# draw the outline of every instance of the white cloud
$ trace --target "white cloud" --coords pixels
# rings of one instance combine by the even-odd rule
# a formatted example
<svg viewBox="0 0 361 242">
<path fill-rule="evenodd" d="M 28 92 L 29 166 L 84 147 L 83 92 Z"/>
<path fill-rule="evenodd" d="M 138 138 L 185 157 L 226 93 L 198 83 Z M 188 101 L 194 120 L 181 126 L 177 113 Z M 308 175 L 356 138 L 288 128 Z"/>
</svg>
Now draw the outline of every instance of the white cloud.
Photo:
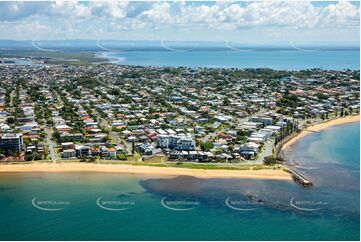
<svg viewBox="0 0 361 242">
<path fill-rule="evenodd" d="M 210 3 L 201 3 L 193 4 L 185 1 L 165 2 L 148 2 L 144 3 L 121 1 L 102 1 L 82 2 L 74 1 L 38 2 L 0 2 L 0 25 L 4 30 L 0 35 L 3 39 L 5 35 L 12 36 L 19 35 L 14 33 L 22 27 L 24 36 L 33 32 L 23 27 L 25 23 L 32 23 L 39 32 L 34 34 L 41 35 L 53 31 L 53 35 L 64 36 L 85 36 L 92 37 L 92 32 L 113 35 L 125 31 L 148 31 L 150 35 L 152 30 L 172 31 L 181 33 L 203 31 L 207 30 L 217 32 L 225 30 L 263 29 L 272 27 L 273 32 L 285 33 L 296 29 L 313 30 L 328 29 L 332 30 L 351 29 L 359 31 L 360 18 L 359 5 L 344 1 L 329 3 L 317 6 L 310 1 L 266 1 L 246 2 L 222 1 Z M 10 23 L 19 28 L 16 29 L 4 29 Z"/>
<path fill-rule="evenodd" d="M 172 22 L 175 16 L 172 16 L 170 12 L 170 4 L 167 2 L 161 2 L 153 5 L 151 9 L 144 11 L 138 16 L 138 19 L 142 19 L 145 21 L 150 21 L 163 24 Z"/>
<path fill-rule="evenodd" d="M 331 4 L 324 8 L 321 12 L 319 16 L 319 19 L 320 25 L 325 26 L 329 26 L 331 25 L 335 27 L 337 26 L 342 27 L 359 26 L 360 14 L 359 16 L 360 10 L 349 2 L 345 1 L 341 1 L 336 4 Z"/>
<path fill-rule="evenodd" d="M 126 17 L 127 13 L 128 2 L 126 1 L 117 1 L 119 2 L 113 1 L 107 1 L 103 2 L 99 1 L 93 1 L 95 2 L 90 2 L 89 7 L 93 16 L 101 17 L 106 18 L 106 17 L 118 19 L 121 19 Z"/>
<path fill-rule="evenodd" d="M 343 1 L 336 4 L 330 4 L 325 7 L 315 7 L 311 1 L 260 1 L 258 2 L 251 2 L 242 7 L 239 3 L 234 3 L 230 2 L 213 4 L 212 5 L 206 4 L 195 6 L 188 4 L 179 4 L 174 8 L 178 11 L 172 11 L 172 6 L 168 3 L 163 2 L 155 4 L 148 10 L 141 13 L 136 19 L 140 19 L 146 22 L 150 21 L 154 24 L 163 24 L 179 26 L 194 26 L 198 24 L 202 29 L 205 26 L 209 27 L 234 29 L 239 28 L 272 26 L 296 28 L 314 28 L 318 27 L 327 28 L 331 28 L 337 26 L 350 27 L 359 26 L 359 11 L 358 7 L 348 2 Z"/>
<path fill-rule="evenodd" d="M 334 4 L 332 3 L 324 7 L 314 7 L 311 1 L 267 1 L 251 2 L 242 6 L 238 3 L 230 1 L 224 2 L 218 2 L 211 4 L 203 4 L 194 6 L 183 1 L 177 1 L 173 3 L 165 2 L 154 2 L 145 9 L 130 18 L 127 16 L 130 4 L 126 1 L 94 1 L 87 3 L 74 1 L 38 2 L 0 2 L 0 21 L 12 21 L 27 18 L 35 15 L 42 16 L 46 16 L 50 18 L 87 18 L 90 20 L 95 17 L 114 19 L 123 19 L 127 18 L 136 22 L 143 21 L 146 23 L 151 22 L 154 24 L 191 24 L 204 23 L 233 26 L 235 28 L 241 27 L 277 25 L 275 26 L 306 27 L 333 27 L 336 25 L 346 25 L 350 24 L 353 26 L 359 24 L 359 8 L 351 3 L 344 1 Z"/>
</svg>

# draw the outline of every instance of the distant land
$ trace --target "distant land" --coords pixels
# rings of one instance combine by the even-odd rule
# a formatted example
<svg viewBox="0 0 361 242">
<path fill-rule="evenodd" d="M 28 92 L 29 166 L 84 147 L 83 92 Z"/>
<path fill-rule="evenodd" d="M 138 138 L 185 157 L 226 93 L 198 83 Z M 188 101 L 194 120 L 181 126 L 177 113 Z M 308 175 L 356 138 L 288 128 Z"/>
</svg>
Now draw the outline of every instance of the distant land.
<svg viewBox="0 0 361 242">
<path fill-rule="evenodd" d="M 90 64 L 113 63 L 120 65 L 151 66 L 161 67 L 218 68 L 269 68 L 279 70 L 296 70 L 320 68 L 330 70 L 359 69 L 359 44 L 350 42 L 326 43 L 296 42 L 292 41 L 282 43 L 262 45 L 243 44 L 230 41 L 207 42 L 185 41 L 144 41 L 136 40 L 132 41 L 110 40 L 24 40 L 20 41 L 14 40 L 0 40 L 0 58 L 26 58 L 28 63 L 35 63 L 73 65 L 85 65 Z M 18 63 L 25 64 L 24 60 Z"/>
<path fill-rule="evenodd" d="M 299 51 L 312 51 L 316 50 L 321 51 L 331 51 L 344 50 L 356 51 L 360 48 L 358 43 L 351 42 L 327 43 L 323 43 L 319 42 L 315 43 L 303 42 L 297 42 L 293 41 L 275 44 L 259 45 L 240 43 L 229 41 L 228 40 L 215 42 L 199 41 L 168 41 L 164 40 L 152 41 L 130 40 L 55 40 L 6 40 L 0 40 L 0 51 L 12 51 L 16 50 L 31 51 L 37 50 L 44 51 L 207 51 L 211 50 L 216 51 L 224 51 L 228 50 L 239 51 L 290 51 L 294 50 Z"/>
</svg>

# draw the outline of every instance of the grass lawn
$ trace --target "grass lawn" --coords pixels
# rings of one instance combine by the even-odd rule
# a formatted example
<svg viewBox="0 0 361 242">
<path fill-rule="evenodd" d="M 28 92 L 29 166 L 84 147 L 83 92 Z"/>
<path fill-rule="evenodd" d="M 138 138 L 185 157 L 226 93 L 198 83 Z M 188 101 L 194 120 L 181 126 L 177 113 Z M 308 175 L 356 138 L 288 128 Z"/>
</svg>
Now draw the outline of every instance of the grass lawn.
<svg viewBox="0 0 361 242">
<path fill-rule="evenodd" d="M 163 156 L 154 156 L 150 158 L 143 161 L 145 163 L 163 163 L 167 161 L 168 159 L 167 157 Z"/>
<path fill-rule="evenodd" d="M 253 164 L 226 164 L 222 163 L 216 164 L 203 163 L 187 162 L 167 162 L 167 159 L 162 156 L 155 156 L 145 161 L 141 161 L 140 156 L 137 152 L 134 156 L 128 157 L 128 160 L 114 160 L 98 159 L 93 163 L 100 164 L 112 164 L 117 165 L 115 164 L 122 165 L 120 164 L 129 165 L 139 165 L 157 167 L 170 167 L 179 168 L 202 169 L 207 169 L 236 170 L 250 170 L 273 169 L 282 169 L 282 167 L 275 165 Z M 71 159 L 67 160 L 60 160 L 55 163 L 71 163 L 73 162 L 78 163 L 82 162 L 78 159 Z M 52 161 L 48 160 L 47 161 L 43 160 L 37 162 L 52 163 Z M 27 162 L 25 162 L 18 162 L 23 164 Z"/>
<path fill-rule="evenodd" d="M 188 162 L 180 163 L 172 162 L 168 162 L 166 163 L 152 163 L 144 164 L 138 163 L 138 165 L 145 165 L 161 167 L 177 167 L 181 168 L 200 169 L 213 169 L 234 170 L 252 170 L 271 169 L 279 169 L 272 165 L 228 165 L 216 164 L 198 163 L 200 164 L 192 163 L 186 163 Z"/>
</svg>

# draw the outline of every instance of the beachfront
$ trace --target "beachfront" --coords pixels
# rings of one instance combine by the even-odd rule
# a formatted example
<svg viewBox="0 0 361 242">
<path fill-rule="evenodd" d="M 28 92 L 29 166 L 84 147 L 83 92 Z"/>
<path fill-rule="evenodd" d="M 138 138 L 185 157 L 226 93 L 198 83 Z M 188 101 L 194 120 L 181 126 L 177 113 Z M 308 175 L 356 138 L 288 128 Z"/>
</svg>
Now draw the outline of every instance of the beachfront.
<svg viewBox="0 0 361 242">
<path fill-rule="evenodd" d="M 359 122 L 360 120 L 360 116 L 359 115 L 355 115 L 351 116 L 348 116 L 330 120 L 324 122 L 311 125 L 302 130 L 299 134 L 295 136 L 281 146 L 281 152 L 285 151 L 287 149 L 298 140 L 313 132 L 317 132 L 324 129 L 328 128 L 332 126 L 338 125 L 355 122 Z"/>
<path fill-rule="evenodd" d="M 0 173 L 23 172 L 92 172 L 115 173 L 137 174 L 171 176 L 191 176 L 201 178 L 230 178 L 251 179 L 274 180 L 291 180 L 290 174 L 285 171 L 278 169 L 247 170 L 221 170 L 199 169 L 180 168 L 170 167 L 156 167 L 132 165 L 101 164 L 81 163 L 48 163 L 34 162 L 36 163 L 25 164 L 0 165 Z"/>
<path fill-rule="evenodd" d="M 63 163 L 65 162 L 58 163 L 34 162 L 33 163 L 21 164 L 6 164 L 0 165 L 0 173 L 25 172 L 92 172 L 117 173 L 146 175 L 179 176 L 191 176 L 201 178 L 230 178 L 251 179 L 274 180 L 292 180 L 291 175 L 287 172 L 281 169 L 259 169 L 229 170 L 220 168 L 218 169 L 202 169 L 173 167 L 164 167 L 140 165 L 120 164 L 105 164 L 85 163 L 73 162 Z M 313 132 L 315 132 L 337 125 L 353 122 L 358 122 L 361 118 L 357 115 L 334 119 L 321 123 L 311 125 L 303 130 L 297 135 L 285 143 L 281 148 L 281 152 L 287 149 L 298 140 Z"/>
</svg>

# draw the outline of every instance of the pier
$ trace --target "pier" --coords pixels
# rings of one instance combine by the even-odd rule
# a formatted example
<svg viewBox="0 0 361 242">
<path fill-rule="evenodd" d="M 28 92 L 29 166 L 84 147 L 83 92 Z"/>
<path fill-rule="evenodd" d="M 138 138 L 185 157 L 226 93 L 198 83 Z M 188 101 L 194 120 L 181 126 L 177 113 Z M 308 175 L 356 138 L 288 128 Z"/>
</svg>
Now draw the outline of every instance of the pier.
<svg viewBox="0 0 361 242">
<path fill-rule="evenodd" d="M 291 175 L 294 181 L 299 184 L 303 186 L 304 187 L 309 187 L 313 186 L 313 182 L 312 181 L 308 179 L 303 175 L 299 172 L 293 169 L 286 165 L 284 165 L 284 166 L 289 173 L 291 173 Z"/>
<path fill-rule="evenodd" d="M 289 168 L 288 169 L 291 174 L 294 181 L 299 184 L 305 187 L 309 187 L 313 186 L 313 185 L 312 181 L 311 181 L 298 172 Z"/>
</svg>

